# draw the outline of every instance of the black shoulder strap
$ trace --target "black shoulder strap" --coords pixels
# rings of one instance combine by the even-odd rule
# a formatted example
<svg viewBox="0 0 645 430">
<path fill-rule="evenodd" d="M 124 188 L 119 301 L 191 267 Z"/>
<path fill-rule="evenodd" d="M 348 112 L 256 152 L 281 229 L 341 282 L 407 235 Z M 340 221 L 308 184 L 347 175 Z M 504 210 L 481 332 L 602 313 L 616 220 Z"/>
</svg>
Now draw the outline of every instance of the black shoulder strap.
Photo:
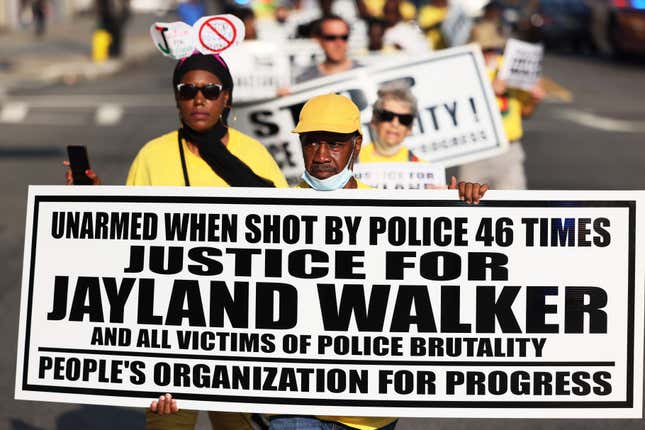
<svg viewBox="0 0 645 430">
<path fill-rule="evenodd" d="M 187 170 L 184 151 L 182 143 L 182 133 L 180 128 L 178 131 L 178 143 L 181 162 L 181 163 L 185 185 L 186 186 L 190 186 L 190 183 Z"/>
</svg>

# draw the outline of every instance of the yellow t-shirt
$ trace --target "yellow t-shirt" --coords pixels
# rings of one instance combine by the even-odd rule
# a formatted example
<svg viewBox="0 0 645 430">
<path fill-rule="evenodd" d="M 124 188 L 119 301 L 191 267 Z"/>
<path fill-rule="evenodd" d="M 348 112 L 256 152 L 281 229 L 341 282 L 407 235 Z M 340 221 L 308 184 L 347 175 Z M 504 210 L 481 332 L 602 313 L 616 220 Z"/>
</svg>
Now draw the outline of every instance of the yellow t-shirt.
<svg viewBox="0 0 645 430">
<path fill-rule="evenodd" d="M 434 51 L 435 50 L 444 49 L 446 46 L 441 29 L 441 24 L 447 15 L 448 9 L 447 7 L 438 7 L 430 5 L 424 5 L 419 11 L 417 22 L 422 30 L 426 32 L 426 36 Z"/>
<path fill-rule="evenodd" d="M 364 3 L 369 14 L 374 17 L 383 17 L 383 8 L 385 4 L 385 0 L 364 0 Z M 407 21 L 415 19 L 416 13 L 416 8 L 413 3 L 405 0 L 399 4 L 399 10 L 404 21 Z"/>
<path fill-rule="evenodd" d="M 509 142 L 520 140 L 523 136 L 522 119 L 522 104 L 519 97 L 519 90 L 509 89 L 505 94 L 496 97 L 502 118 L 502 121 L 506 136 Z M 501 67 L 503 57 L 500 55 L 497 60 L 497 67 L 493 69 L 488 70 L 489 77 L 492 83 Z"/>
<path fill-rule="evenodd" d="M 418 157 L 404 145 L 396 153 L 391 156 L 384 156 L 378 153 L 373 143 L 369 143 L 368 145 L 362 147 L 357 161 L 361 163 L 402 162 L 422 162 L 423 160 Z"/>
<path fill-rule="evenodd" d="M 126 181 L 126 185 L 181 186 L 185 185 L 178 144 L 177 131 L 173 131 L 149 142 L 141 149 L 132 164 Z M 230 127 L 227 149 L 248 166 L 258 175 L 273 182 L 276 187 L 287 187 L 286 179 L 266 148 L 258 141 Z M 215 173 L 205 160 L 190 151 L 185 141 L 182 140 L 190 186 L 203 186 L 226 187 L 230 186 L 222 178 Z"/>
</svg>

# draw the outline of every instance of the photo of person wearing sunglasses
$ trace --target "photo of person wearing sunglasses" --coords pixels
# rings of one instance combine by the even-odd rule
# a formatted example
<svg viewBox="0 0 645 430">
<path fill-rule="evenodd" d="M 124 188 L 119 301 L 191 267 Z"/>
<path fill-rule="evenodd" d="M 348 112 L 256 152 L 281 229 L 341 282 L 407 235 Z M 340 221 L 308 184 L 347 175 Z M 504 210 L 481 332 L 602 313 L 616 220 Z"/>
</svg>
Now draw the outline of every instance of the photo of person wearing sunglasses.
<svg viewBox="0 0 645 430">
<path fill-rule="evenodd" d="M 359 156 L 358 162 L 362 163 L 373 162 L 414 162 L 423 161 L 411 152 L 404 143 L 405 138 L 411 134 L 414 120 L 417 114 L 417 99 L 411 92 L 408 86 L 402 83 L 393 83 L 379 88 L 377 99 L 373 106 L 373 110 L 371 124 L 373 142 L 364 146 Z"/>
<path fill-rule="evenodd" d="M 325 55 L 325 59 L 322 63 L 311 65 L 295 78 L 296 83 L 298 83 L 325 76 L 331 75 L 360 67 L 362 65 L 348 57 L 348 42 L 350 35 L 350 26 L 343 18 L 337 15 L 325 15 L 319 22 L 315 31 L 315 38 L 323 50 Z"/>
<path fill-rule="evenodd" d="M 227 121 L 233 99 L 233 81 L 228 66 L 219 55 L 195 54 L 178 62 L 173 73 L 173 89 L 180 122 L 179 129 L 151 141 L 142 148 L 132 164 L 127 180 L 127 185 L 220 186 L 287 187 L 286 180 L 265 146 L 256 140 L 228 126 Z"/>
</svg>

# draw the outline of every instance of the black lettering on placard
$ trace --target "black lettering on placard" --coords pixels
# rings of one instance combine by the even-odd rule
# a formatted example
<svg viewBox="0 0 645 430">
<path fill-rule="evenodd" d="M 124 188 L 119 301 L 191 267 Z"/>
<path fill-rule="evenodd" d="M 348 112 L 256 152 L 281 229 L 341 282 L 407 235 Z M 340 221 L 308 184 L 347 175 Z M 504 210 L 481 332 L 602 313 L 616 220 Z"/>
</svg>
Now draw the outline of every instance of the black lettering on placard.
<svg viewBox="0 0 645 430">
<path fill-rule="evenodd" d="M 121 327 L 97 327 L 93 327 L 90 345 L 111 346 L 130 346 L 132 337 L 130 329 Z"/>
<path fill-rule="evenodd" d="M 156 213 L 140 212 L 127 213 L 113 212 L 109 214 L 102 212 L 62 212 L 54 211 L 52 215 L 52 227 L 51 231 L 52 237 L 59 239 L 63 238 L 70 239 L 119 239 L 152 240 L 156 239 L 158 220 Z"/>
<path fill-rule="evenodd" d="M 117 384 L 123 383 L 123 376 L 124 370 L 130 368 L 131 364 L 137 363 L 133 372 L 138 375 L 135 379 L 139 380 L 139 375 L 143 376 L 141 371 L 144 367 L 143 363 L 139 361 L 131 363 L 129 361 L 71 357 L 60 357 L 40 356 L 38 364 L 38 375 L 39 379 L 45 379 L 50 378 L 54 380 L 73 382 L 78 381 Z"/>
<path fill-rule="evenodd" d="M 460 286 L 441 285 L 441 331 L 445 333 L 463 333 L 470 332 L 471 328 L 471 324 L 463 323 L 460 322 Z"/>
<path fill-rule="evenodd" d="M 215 280 L 210 282 L 210 318 L 209 325 L 212 327 L 224 327 L 224 312 L 225 312 L 233 328 L 248 328 L 249 290 L 249 282 L 235 281 L 233 285 L 233 297 L 224 281 L 217 281 Z"/>
<path fill-rule="evenodd" d="M 424 285 L 401 285 L 399 288 L 393 313 L 394 315 L 390 329 L 393 332 L 410 332 L 410 325 L 416 324 L 418 332 L 436 332 L 436 326 L 428 290 Z M 413 305 L 416 315 L 413 315 L 412 310 Z"/>
<path fill-rule="evenodd" d="M 436 376 L 434 372 L 422 370 L 415 371 L 405 370 L 391 371 L 393 370 L 379 370 L 379 394 L 386 394 L 392 391 L 398 394 L 410 394 L 413 392 L 420 395 L 431 395 L 436 394 L 436 389 L 435 384 Z"/>
<path fill-rule="evenodd" d="M 221 274 L 223 270 L 223 265 L 218 261 L 209 257 L 218 256 L 222 256 L 221 250 L 209 247 L 199 247 L 195 248 L 191 248 L 188 252 L 188 258 L 194 262 L 200 264 L 188 265 L 189 272 L 196 275 L 205 276 L 213 276 Z"/>
<path fill-rule="evenodd" d="M 606 307 L 608 299 L 606 291 L 601 288 L 595 287 L 579 287 L 567 286 L 565 289 L 565 333 L 584 333 L 584 314 L 588 314 L 589 329 L 587 333 L 607 333 L 607 316 L 606 312 L 600 309 Z"/>
<path fill-rule="evenodd" d="M 184 248 L 173 246 L 168 247 L 168 255 L 166 259 L 166 247 L 160 246 L 151 246 L 149 250 L 149 268 L 153 273 L 162 274 L 178 274 L 183 268 L 183 258 Z M 129 267 L 124 268 L 124 273 L 138 273 L 144 270 L 145 250 L 144 246 L 130 246 L 130 260 Z"/>
<path fill-rule="evenodd" d="M 173 284 L 165 322 L 166 325 L 182 325 L 185 318 L 187 318 L 190 326 L 206 326 L 203 305 L 200 292 L 199 283 L 197 280 L 186 280 L 176 279 Z"/>
<path fill-rule="evenodd" d="M 256 328 L 261 329 L 289 329 L 295 327 L 298 317 L 298 294 L 296 288 L 291 285 L 282 283 L 258 282 L 256 290 Z M 273 317 L 277 303 L 277 318 Z M 277 294 L 278 301 L 275 300 Z"/>
<path fill-rule="evenodd" d="M 355 269 L 364 267 L 364 262 L 362 261 L 356 260 L 356 258 L 365 256 L 365 251 L 335 251 L 335 279 L 365 279 L 365 273 L 356 273 Z"/>
<path fill-rule="evenodd" d="M 357 232 L 361 221 L 361 217 L 355 217 L 347 216 L 343 217 L 331 216 L 325 216 L 325 244 L 330 244 L 335 245 L 345 243 L 345 242 L 351 245 L 355 245 L 357 240 Z M 348 237 L 345 239 L 344 232 L 344 228 L 345 226 Z"/>
<path fill-rule="evenodd" d="M 557 305 L 553 304 L 546 304 L 546 296 L 558 295 L 558 288 L 554 286 L 530 286 L 526 288 L 526 333 L 558 333 L 558 324 L 546 324 L 545 320 L 547 314 L 553 314 L 557 312 Z"/>
<path fill-rule="evenodd" d="M 165 234 L 166 240 L 175 241 L 185 241 L 232 242 L 237 242 L 237 214 L 195 213 L 166 213 L 164 218 L 165 222 Z"/>
<path fill-rule="evenodd" d="M 280 129 L 278 124 L 270 121 L 273 115 L 272 111 L 268 110 L 264 111 L 258 111 L 250 113 L 249 118 L 252 123 L 257 126 L 252 131 L 259 137 L 268 137 L 273 136 L 278 134 Z"/>
<path fill-rule="evenodd" d="M 317 216 L 305 216 L 287 215 L 283 217 L 279 215 L 266 215 L 262 216 L 255 214 L 251 214 L 246 217 L 245 224 L 248 231 L 245 235 L 246 240 L 252 243 L 258 243 L 261 241 L 266 244 L 274 244 L 285 243 L 290 244 L 303 243 L 302 237 L 304 236 L 304 244 L 313 244 L 313 230 L 314 224 L 317 220 Z"/>
<path fill-rule="evenodd" d="M 366 304 L 365 293 L 365 286 L 361 284 L 343 284 L 340 301 L 337 298 L 335 284 L 317 284 L 319 302 L 325 330 L 332 331 L 347 331 L 353 314 L 358 331 L 382 331 L 390 285 L 374 285 L 371 289 L 369 304 Z"/>
<path fill-rule="evenodd" d="M 172 347 L 169 343 L 169 334 L 167 330 L 140 328 L 137 337 L 136 346 L 142 348 L 148 348 L 159 349 L 163 348 L 168 349 Z"/>
<path fill-rule="evenodd" d="M 312 266 L 316 263 L 329 263 L 329 257 L 324 251 L 313 249 L 301 249 L 290 252 L 288 259 L 288 269 L 290 274 L 301 279 L 312 279 L 321 278 L 327 275 L 329 271 L 328 267 L 324 266 Z"/>
<path fill-rule="evenodd" d="M 610 382 L 611 374 L 605 371 L 594 372 L 592 376 L 587 371 L 518 371 L 508 372 L 497 370 L 490 371 L 446 371 L 446 395 L 454 395 L 459 391 L 464 394 L 481 396 L 488 395 L 503 395 L 509 393 L 516 395 L 551 396 L 555 395 L 560 396 L 574 395 L 579 396 L 588 396 L 592 391 L 598 395 L 608 395 L 612 389 Z"/>
<path fill-rule="evenodd" d="M 130 364 L 130 370 L 132 374 L 130 378 L 130 382 L 135 385 L 141 385 L 145 383 L 145 375 L 143 371 L 145 368 L 145 363 L 140 361 L 132 361 Z"/>
<path fill-rule="evenodd" d="M 103 322 L 104 318 L 101 298 L 99 277 L 80 277 L 79 276 L 70 308 L 69 317 L 69 321 L 83 321 L 85 315 L 87 315 L 90 322 Z"/>
<path fill-rule="evenodd" d="M 154 289 L 154 279 L 149 279 L 145 278 L 139 280 L 138 315 L 137 323 L 142 324 L 161 325 L 163 321 L 162 316 L 154 315 L 154 298 L 155 294 Z"/>
<path fill-rule="evenodd" d="M 495 333 L 495 321 L 498 320 L 503 333 L 520 333 L 521 329 L 513 312 L 512 306 L 520 290 L 519 286 L 504 286 L 496 300 L 495 295 L 495 286 L 478 286 L 476 292 L 476 331 L 479 333 Z"/>
<path fill-rule="evenodd" d="M 504 267 L 508 264 L 508 256 L 504 254 L 491 252 L 470 252 L 468 255 L 468 280 L 481 281 L 487 280 L 500 281 L 504 281 L 508 280 L 508 268 Z M 489 270 L 490 272 L 490 277 L 485 276 Z"/>
<path fill-rule="evenodd" d="M 403 218 L 395 216 L 388 219 L 381 217 L 369 217 L 369 237 L 370 245 L 379 245 L 379 236 L 386 236 L 389 244 L 394 246 L 409 245 L 421 245 L 426 246 L 435 245 L 441 247 L 452 245 L 457 246 L 467 246 L 467 217 L 458 217 L 453 220 L 446 217 L 438 217 L 434 219 L 427 217 L 418 218 L 414 217 Z"/>
<path fill-rule="evenodd" d="M 611 242 L 611 237 L 609 231 L 605 228 L 610 227 L 610 221 L 606 218 L 595 218 L 597 219 L 583 218 L 522 218 L 521 222 L 524 226 L 525 232 L 525 242 L 528 247 L 536 246 L 537 241 L 541 247 L 573 247 L 577 246 L 582 247 L 588 247 L 592 245 L 599 247 L 607 247 Z M 589 227 L 590 223 L 593 227 L 593 233 Z"/>
<path fill-rule="evenodd" d="M 226 251 L 227 254 L 233 254 L 235 258 L 234 272 L 235 276 L 244 276 L 248 277 L 252 275 L 252 256 L 261 254 L 261 249 L 237 248 L 227 248 Z"/>
<path fill-rule="evenodd" d="M 598 218 L 594 220 L 593 225 L 594 231 L 599 235 L 594 238 L 594 245 L 601 247 L 605 247 L 609 245 L 611 241 L 611 237 L 609 233 L 605 228 L 610 226 L 610 221 L 606 218 Z"/>
</svg>

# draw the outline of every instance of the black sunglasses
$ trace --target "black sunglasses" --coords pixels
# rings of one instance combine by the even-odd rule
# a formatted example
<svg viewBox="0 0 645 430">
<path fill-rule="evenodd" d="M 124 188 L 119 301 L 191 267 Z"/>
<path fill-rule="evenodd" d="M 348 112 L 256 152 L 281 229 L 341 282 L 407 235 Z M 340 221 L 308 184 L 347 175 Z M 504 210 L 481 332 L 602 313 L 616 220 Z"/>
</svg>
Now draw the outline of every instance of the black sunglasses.
<svg viewBox="0 0 645 430">
<path fill-rule="evenodd" d="M 349 37 L 349 34 L 335 35 L 327 34 L 323 34 L 322 33 L 321 38 L 326 41 L 332 41 L 339 40 L 348 41 Z"/>
<path fill-rule="evenodd" d="M 414 115 L 410 114 L 401 114 L 393 112 L 386 110 L 380 110 L 376 111 L 379 121 L 389 122 L 393 121 L 396 116 L 400 124 L 406 126 L 410 126 L 414 119 Z"/>
<path fill-rule="evenodd" d="M 206 99 L 213 100 L 217 99 L 222 92 L 223 86 L 219 84 L 214 84 L 210 83 L 203 86 L 197 86 L 193 84 L 179 83 L 176 88 L 179 99 L 184 100 L 190 100 L 194 99 L 200 90 Z"/>
</svg>

